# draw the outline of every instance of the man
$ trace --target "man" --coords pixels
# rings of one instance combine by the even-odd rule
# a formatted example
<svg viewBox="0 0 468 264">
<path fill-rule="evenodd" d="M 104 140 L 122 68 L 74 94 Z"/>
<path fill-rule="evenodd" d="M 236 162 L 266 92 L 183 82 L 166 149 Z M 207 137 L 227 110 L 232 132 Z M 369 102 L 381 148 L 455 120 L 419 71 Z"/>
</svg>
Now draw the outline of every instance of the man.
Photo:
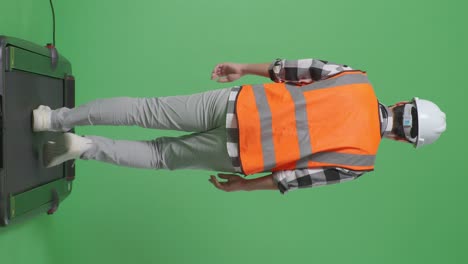
<svg viewBox="0 0 468 264">
<path fill-rule="evenodd" d="M 50 167 L 71 159 L 93 159 L 120 165 L 141 168 L 166 169 L 200 169 L 239 173 L 246 175 L 263 172 L 273 172 L 266 176 L 248 180 L 237 175 L 220 173 L 219 177 L 228 181 L 220 182 L 212 175 L 209 181 L 219 189 L 225 191 L 278 190 L 283 194 L 290 190 L 336 183 L 358 178 L 365 173 L 374 169 L 375 156 L 382 137 L 409 143 L 417 148 L 434 142 L 446 128 L 445 114 L 432 102 L 416 98 L 387 107 L 378 102 L 366 73 L 347 66 L 314 59 L 290 60 L 278 59 L 272 63 L 252 64 L 220 63 L 214 68 L 211 79 L 222 83 L 235 81 L 245 75 L 252 74 L 271 78 L 275 83 L 238 86 L 191 95 L 153 98 L 111 98 L 97 100 L 73 109 L 63 108 L 52 110 L 44 105 L 33 111 L 33 131 L 67 131 L 77 125 L 136 125 L 149 128 L 182 130 L 195 133 L 178 137 L 162 137 L 149 141 L 136 141 L 114 140 L 96 136 L 81 137 L 70 133 L 61 134 L 56 140 L 46 143 L 43 150 L 45 167 Z"/>
</svg>

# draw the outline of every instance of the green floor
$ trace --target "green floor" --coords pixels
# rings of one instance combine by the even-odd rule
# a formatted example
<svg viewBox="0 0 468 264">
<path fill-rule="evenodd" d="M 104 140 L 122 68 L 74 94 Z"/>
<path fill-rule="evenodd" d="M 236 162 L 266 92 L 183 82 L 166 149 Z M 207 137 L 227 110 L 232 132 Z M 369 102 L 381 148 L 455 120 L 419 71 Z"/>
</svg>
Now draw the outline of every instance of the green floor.
<svg viewBox="0 0 468 264">
<path fill-rule="evenodd" d="M 211 172 L 195 171 L 156 171 L 126 168 L 92 161 L 78 161 L 75 189 L 55 216 L 41 216 L 31 221 L 0 231 L 0 263 L 58 264 L 93 263 L 417 263 L 467 263 L 468 228 L 466 154 L 466 103 L 467 32 L 466 4 L 461 1 L 382 1 L 368 0 L 346 1 L 285 1 L 257 0 L 219 1 L 209 0 L 187 1 L 127 1 L 95 0 L 63 1 L 55 0 L 57 19 L 57 47 L 72 63 L 77 82 L 76 101 L 80 104 L 97 98 L 123 96 L 162 96 L 193 93 L 229 86 L 209 81 L 211 68 L 218 62 L 269 62 L 276 58 L 321 58 L 367 71 L 381 101 L 387 104 L 418 96 L 436 101 L 447 114 L 449 128 L 437 144 L 416 151 L 407 145 L 386 141 L 381 144 L 375 171 L 353 182 L 292 192 L 283 196 L 275 191 L 224 193 L 214 188 L 207 180 Z M 1 0 L 0 33 L 44 44 L 51 41 L 51 16 L 48 0 Z M 180 132 L 148 130 L 134 127 L 78 127 L 77 134 L 98 135 L 119 139 L 150 139 L 161 136 L 178 136 Z M 248 77 L 234 84 L 268 82 L 260 77 Z"/>
</svg>

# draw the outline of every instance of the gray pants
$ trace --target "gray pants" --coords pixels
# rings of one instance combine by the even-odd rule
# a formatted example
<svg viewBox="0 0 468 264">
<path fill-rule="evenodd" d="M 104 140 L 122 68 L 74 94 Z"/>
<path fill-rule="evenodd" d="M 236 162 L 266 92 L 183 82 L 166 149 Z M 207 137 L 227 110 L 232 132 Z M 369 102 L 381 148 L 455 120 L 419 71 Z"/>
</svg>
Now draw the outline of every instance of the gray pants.
<svg viewBox="0 0 468 264">
<path fill-rule="evenodd" d="M 160 137 L 153 140 L 141 141 L 115 140 L 98 136 L 85 136 L 93 141 L 93 147 L 82 155 L 81 159 L 87 160 L 91 159 L 129 167 L 141 168 L 174 170 L 179 169 L 197 169 L 230 172 L 235 172 L 227 152 L 226 143 L 226 113 L 230 88 L 226 88 L 190 95 L 147 98 L 141 98 L 121 97 L 96 100 L 72 109 L 63 107 L 53 111 L 51 116 L 53 128 L 65 131 L 79 125 L 112 125 L 139 126 L 148 128 L 194 132 L 178 137 Z"/>
</svg>

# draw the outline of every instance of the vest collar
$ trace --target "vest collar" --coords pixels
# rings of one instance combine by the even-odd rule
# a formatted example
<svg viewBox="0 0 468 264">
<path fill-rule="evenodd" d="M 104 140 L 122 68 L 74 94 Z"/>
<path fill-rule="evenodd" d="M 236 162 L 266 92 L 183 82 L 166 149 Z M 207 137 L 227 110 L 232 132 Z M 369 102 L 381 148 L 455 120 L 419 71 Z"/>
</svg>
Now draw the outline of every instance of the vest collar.
<svg viewBox="0 0 468 264">
<path fill-rule="evenodd" d="M 393 127 L 393 112 L 386 106 L 380 103 L 379 104 L 379 109 L 381 128 L 381 136 L 383 137 L 390 134 Z"/>
</svg>

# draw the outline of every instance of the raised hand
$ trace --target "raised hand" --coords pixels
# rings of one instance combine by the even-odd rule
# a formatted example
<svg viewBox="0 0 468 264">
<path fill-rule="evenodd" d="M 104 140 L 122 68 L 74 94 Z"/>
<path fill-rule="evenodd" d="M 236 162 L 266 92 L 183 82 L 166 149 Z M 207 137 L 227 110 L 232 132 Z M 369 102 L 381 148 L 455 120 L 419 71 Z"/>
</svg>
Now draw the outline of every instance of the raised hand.
<svg viewBox="0 0 468 264">
<path fill-rule="evenodd" d="M 232 82 L 240 78 L 244 75 L 243 71 L 244 65 L 235 63 L 225 62 L 226 63 L 221 63 L 216 65 L 213 70 L 211 76 L 211 80 L 215 80 L 218 82 L 224 83 L 228 82 Z"/>
<path fill-rule="evenodd" d="M 218 173 L 218 176 L 223 179 L 228 180 L 223 182 L 219 182 L 215 176 L 211 174 L 211 178 L 209 180 L 215 187 L 221 190 L 228 192 L 245 190 L 246 183 L 248 180 L 241 177 L 241 176 L 234 174 L 228 174 Z"/>
</svg>

